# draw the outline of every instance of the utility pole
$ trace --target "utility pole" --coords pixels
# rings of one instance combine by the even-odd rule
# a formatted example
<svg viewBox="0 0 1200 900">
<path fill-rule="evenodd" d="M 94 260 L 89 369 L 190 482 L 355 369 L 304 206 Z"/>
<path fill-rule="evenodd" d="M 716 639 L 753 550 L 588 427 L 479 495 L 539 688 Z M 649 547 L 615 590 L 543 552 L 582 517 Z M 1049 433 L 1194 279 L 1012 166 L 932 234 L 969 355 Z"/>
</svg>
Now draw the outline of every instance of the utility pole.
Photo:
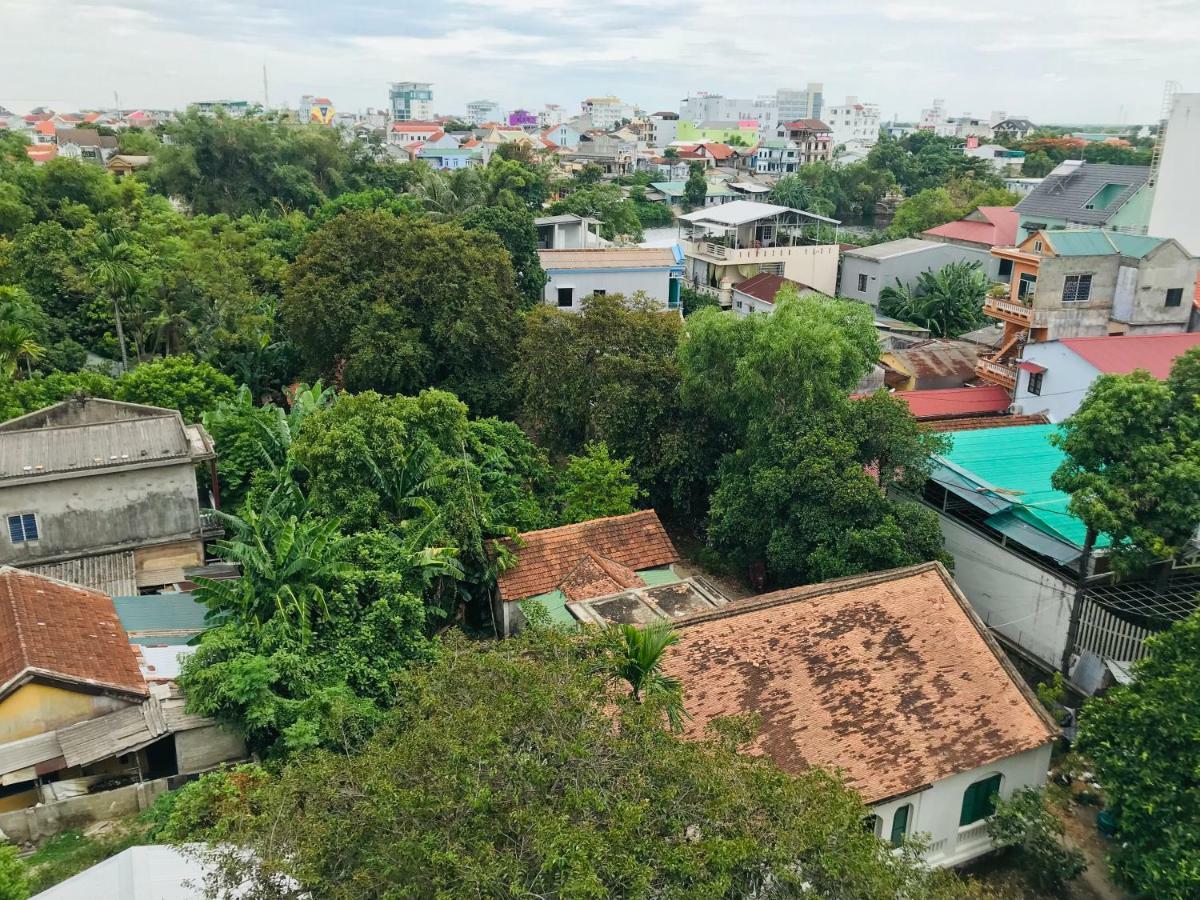
<svg viewBox="0 0 1200 900">
<path fill-rule="evenodd" d="M 269 111 L 269 100 L 268 77 L 266 64 L 264 63 L 262 68 L 263 74 L 264 107 L 264 112 Z"/>
<path fill-rule="evenodd" d="M 113 94 L 114 98 L 114 108 L 118 113 L 120 110 L 120 108 L 118 92 L 114 90 Z"/>
</svg>

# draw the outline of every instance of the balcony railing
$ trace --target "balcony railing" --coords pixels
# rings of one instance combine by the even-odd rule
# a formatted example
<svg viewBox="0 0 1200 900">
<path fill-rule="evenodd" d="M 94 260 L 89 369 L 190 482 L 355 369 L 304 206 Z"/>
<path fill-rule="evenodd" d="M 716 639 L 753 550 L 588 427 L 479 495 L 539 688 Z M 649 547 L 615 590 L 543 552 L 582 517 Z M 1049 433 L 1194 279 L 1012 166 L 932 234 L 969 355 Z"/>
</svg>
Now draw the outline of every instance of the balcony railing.
<svg viewBox="0 0 1200 900">
<path fill-rule="evenodd" d="M 716 260 L 741 264 L 765 260 L 784 260 L 794 258 L 799 254 L 825 253 L 836 254 L 838 249 L 836 244 L 817 244 L 786 246 L 735 248 L 709 241 L 692 241 L 687 248 L 693 255 L 709 257 Z"/>
<path fill-rule="evenodd" d="M 1016 369 L 987 359 L 979 359 L 974 370 L 979 377 L 1007 388 L 1012 389 L 1016 387 L 1017 375 Z"/>
<path fill-rule="evenodd" d="M 1033 324 L 1034 318 L 1034 310 L 1030 307 L 1020 303 L 1015 303 L 1007 299 L 1000 299 L 988 297 L 984 303 L 984 312 L 996 318 L 1028 326 Z"/>
<path fill-rule="evenodd" d="M 222 524 L 216 514 L 209 510 L 202 510 L 200 514 L 200 529 L 201 537 L 207 538 L 214 537 L 222 537 L 224 534 L 224 529 Z"/>
</svg>

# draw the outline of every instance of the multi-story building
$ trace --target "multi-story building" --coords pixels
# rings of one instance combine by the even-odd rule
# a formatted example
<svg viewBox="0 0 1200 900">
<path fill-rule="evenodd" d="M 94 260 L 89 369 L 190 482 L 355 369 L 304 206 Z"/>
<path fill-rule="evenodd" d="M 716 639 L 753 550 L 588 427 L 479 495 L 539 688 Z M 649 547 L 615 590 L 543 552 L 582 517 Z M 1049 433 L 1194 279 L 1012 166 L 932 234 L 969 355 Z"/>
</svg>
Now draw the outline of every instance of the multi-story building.
<svg viewBox="0 0 1200 900">
<path fill-rule="evenodd" d="M 653 248 L 633 247 L 539 250 L 539 260 L 547 278 L 542 301 L 565 311 L 581 311 L 584 298 L 594 295 L 619 294 L 628 299 L 640 295 L 655 303 L 662 309 L 679 309 L 680 281 L 683 271 L 683 258 L 678 247 Z"/>
<path fill-rule="evenodd" d="M 504 113 L 497 102 L 489 100 L 476 100 L 468 103 L 466 107 L 466 122 L 473 126 L 479 126 L 488 123 L 498 123 L 502 120 Z"/>
<path fill-rule="evenodd" d="M 390 85 L 389 98 L 393 121 L 399 122 L 428 120 L 433 117 L 432 96 L 432 83 L 406 82 L 397 82 Z"/>
<path fill-rule="evenodd" d="M 745 98 L 730 98 L 716 93 L 700 92 L 682 100 L 680 106 L 680 117 L 690 123 L 715 122 L 735 122 L 754 123 L 753 129 L 761 135 L 769 135 L 780 119 L 775 97 Z"/>
<path fill-rule="evenodd" d="M 776 137 L 796 142 L 798 154 L 798 162 L 803 165 L 815 162 L 827 162 L 832 160 L 835 143 L 831 129 L 823 121 L 813 118 L 783 122 L 778 126 Z"/>
<path fill-rule="evenodd" d="M 1174 94 L 1168 121 L 1160 135 L 1149 183 L 1155 189 L 1149 219 L 1149 231 L 1153 234 L 1175 238 L 1192 253 L 1200 255 L 1200 217 L 1196 214 L 1200 205 L 1200 170 L 1195 163 L 1200 149 L 1200 93 Z"/>
<path fill-rule="evenodd" d="M 659 148 L 666 148 L 676 140 L 680 122 L 680 117 L 677 113 L 663 111 L 652 114 L 647 118 L 646 142 L 649 146 Z"/>
<path fill-rule="evenodd" d="M 810 82 L 804 90 L 782 88 L 777 90 L 775 96 L 778 121 L 787 121 L 806 118 L 821 119 L 824 110 L 823 97 L 823 84 Z"/>
<path fill-rule="evenodd" d="M 1036 230 L 1015 247 L 993 247 L 992 255 L 1012 262 L 1009 296 L 985 300 L 984 313 L 1005 324 L 1004 338 L 998 350 L 990 357 L 980 360 L 977 373 L 981 378 L 1011 389 L 1017 385 L 1017 357 L 1024 344 L 1073 338 L 1122 334 L 1167 334 L 1187 331 L 1200 262 L 1174 240 L 1093 229 Z"/>
<path fill-rule="evenodd" d="M 873 146 L 878 140 L 880 125 L 880 112 L 877 104 L 859 103 L 857 97 L 847 96 L 844 105 L 827 107 L 824 117 L 816 116 L 826 123 L 832 128 L 834 145 L 848 145 L 855 144 L 865 147 Z"/>
<path fill-rule="evenodd" d="M 749 171 L 760 174 L 786 174 L 795 172 L 799 164 L 799 152 L 796 142 L 780 138 L 771 138 L 761 141 L 747 158 Z"/>
<path fill-rule="evenodd" d="M 567 122 L 570 116 L 566 109 L 557 104 L 546 104 L 542 110 L 538 113 L 539 125 L 542 129 L 548 129 Z"/>
<path fill-rule="evenodd" d="M 634 118 L 637 113 L 635 107 L 623 102 L 617 96 L 589 97 L 581 103 L 583 115 L 590 118 L 596 129 L 610 130 L 617 127 L 619 123 Z"/>
<path fill-rule="evenodd" d="M 770 272 L 804 284 L 831 297 L 836 292 L 839 250 L 838 243 L 815 243 L 819 238 L 809 237 L 815 225 L 837 226 L 837 220 L 786 207 L 744 200 L 735 200 L 679 216 L 679 223 L 684 235 L 685 279 L 691 287 L 716 298 L 723 307 L 731 308 L 733 286 L 760 272 Z"/>
<path fill-rule="evenodd" d="M 1017 237 L 1018 243 L 1034 231 L 1088 226 L 1143 235 L 1147 233 L 1154 190 L 1148 186 L 1151 167 L 1118 165 L 1067 160 L 1060 164 L 1014 207 L 1020 218 Z"/>
<path fill-rule="evenodd" d="M 511 127 L 521 128 L 528 131 L 532 131 L 537 129 L 539 122 L 539 117 L 535 114 L 523 109 L 518 109 L 508 115 L 507 120 L 507 124 Z"/>
</svg>

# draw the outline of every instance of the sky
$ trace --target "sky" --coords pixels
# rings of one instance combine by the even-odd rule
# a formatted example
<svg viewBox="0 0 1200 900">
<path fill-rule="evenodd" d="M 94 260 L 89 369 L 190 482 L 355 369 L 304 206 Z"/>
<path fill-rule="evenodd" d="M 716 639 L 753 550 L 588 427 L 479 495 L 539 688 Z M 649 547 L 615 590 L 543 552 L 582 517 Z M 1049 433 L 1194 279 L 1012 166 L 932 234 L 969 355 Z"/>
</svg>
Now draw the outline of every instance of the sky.
<svg viewBox="0 0 1200 900">
<path fill-rule="evenodd" d="M 575 112 L 584 96 L 614 94 L 647 111 L 678 110 L 681 98 L 701 90 L 746 98 L 816 81 L 825 85 L 826 102 L 839 103 L 848 95 L 880 104 L 884 119 L 912 120 L 935 98 L 944 98 L 949 113 L 985 116 L 998 109 L 1043 123 L 1140 123 L 1158 120 L 1166 80 L 1200 91 L 1200 3 L 1195 0 L 1053 0 L 1044 3 L 982 4 L 975 0 L 452 0 L 238 0 L 0 0 L 0 103 L 19 113 L 41 103 L 62 110 L 112 107 L 115 92 L 122 107 L 181 108 L 199 99 L 263 99 L 263 65 L 267 66 L 270 104 L 296 106 L 302 93 L 329 97 L 340 111 L 386 107 L 389 81 L 432 81 L 436 112 L 461 115 L 468 100 L 487 98 L 510 110 L 558 103 Z"/>
</svg>

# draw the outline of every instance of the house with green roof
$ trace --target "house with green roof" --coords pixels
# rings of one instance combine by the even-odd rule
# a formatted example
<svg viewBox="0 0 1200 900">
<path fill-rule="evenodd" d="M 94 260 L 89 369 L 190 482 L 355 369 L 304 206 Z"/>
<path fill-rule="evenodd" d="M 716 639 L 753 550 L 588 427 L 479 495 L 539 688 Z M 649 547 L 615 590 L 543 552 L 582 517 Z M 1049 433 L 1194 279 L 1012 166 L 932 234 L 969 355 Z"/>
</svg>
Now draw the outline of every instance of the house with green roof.
<svg viewBox="0 0 1200 900">
<path fill-rule="evenodd" d="M 1064 452 L 1049 440 L 1058 427 L 1048 423 L 978 428 L 949 433 L 950 449 L 937 455 L 920 499 L 938 513 L 947 552 L 954 556 L 954 578 L 984 622 L 1011 653 L 1048 674 L 1066 663 L 1076 686 L 1090 693 L 1104 684 L 1099 669 L 1125 670 L 1145 653 L 1144 639 L 1194 609 L 1200 576 L 1182 569 L 1165 583 L 1114 582 L 1105 562 L 1110 537 L 1100 534 L 1088 559 L 1083 562 L 1087 528 L 1069 509 L 1070 497 L 1052 485 L 1052 476 L 1064 459 Z"/>
<path fill-rule="evenodd" d="M 1200 262 L 1176 240 L 1090 227 L 1036 230 L 1013 247 L 993 247 L 992 256 L 1008 262 L 1011 275 L 1008 297 L 986 299 L 983 313 L 1005 324 L 1005 335 L 997 352 L 981 361 L 976 372 L 984 379 L 1013 390 L 1018 383 L 1016 358 L 1023 346 L 1049 341 L 1123 334 L 1136 335 L 1172 334 L 1188 331 Z"/>
</svg>

